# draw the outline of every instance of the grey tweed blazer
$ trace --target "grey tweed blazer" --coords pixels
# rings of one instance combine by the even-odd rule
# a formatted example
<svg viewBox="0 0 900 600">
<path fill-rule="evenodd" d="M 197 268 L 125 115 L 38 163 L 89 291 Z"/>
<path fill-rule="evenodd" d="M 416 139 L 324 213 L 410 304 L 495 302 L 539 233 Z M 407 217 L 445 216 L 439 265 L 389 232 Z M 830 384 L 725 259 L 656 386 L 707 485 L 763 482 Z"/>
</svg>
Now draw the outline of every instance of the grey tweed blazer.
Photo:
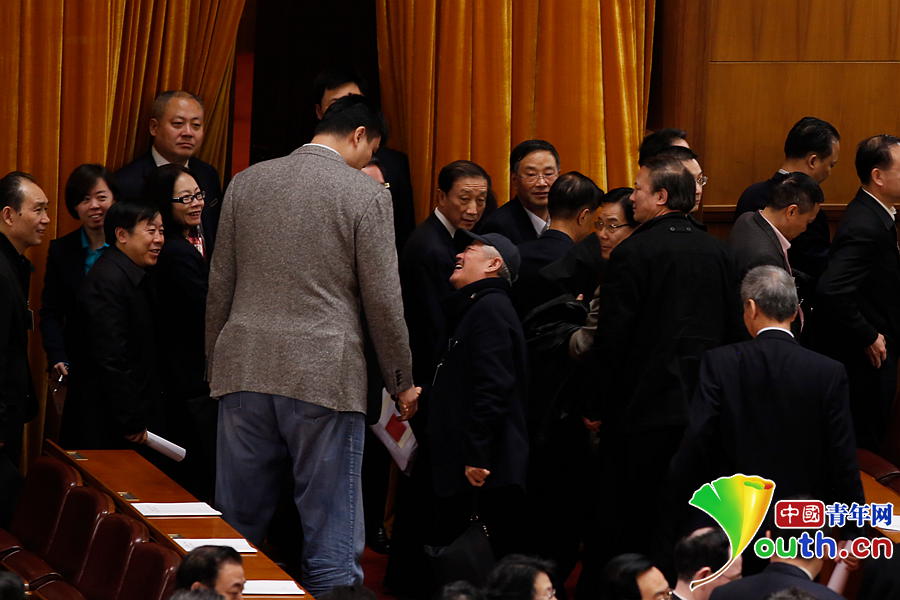
<svg viewBox="0 0 900 600">
<path fill-rule="evenodd" d="M 211 394 L 216 397 L 241 390 L 292 397 L 335 410 L 365 412 L 367 387 L 361 315 L 364 311 L 388 392 L 395 393 L 412 386 L 410 351 L 402 307 L 389 192 L 360 171 L 347 165 L 339 154 L 325 147 L 306 145 L 287 156 L 254 165 L 234 177 L 224 197 L 215 253 L 211 264 L 207 308 L 206 338 Z"/>
</svg>

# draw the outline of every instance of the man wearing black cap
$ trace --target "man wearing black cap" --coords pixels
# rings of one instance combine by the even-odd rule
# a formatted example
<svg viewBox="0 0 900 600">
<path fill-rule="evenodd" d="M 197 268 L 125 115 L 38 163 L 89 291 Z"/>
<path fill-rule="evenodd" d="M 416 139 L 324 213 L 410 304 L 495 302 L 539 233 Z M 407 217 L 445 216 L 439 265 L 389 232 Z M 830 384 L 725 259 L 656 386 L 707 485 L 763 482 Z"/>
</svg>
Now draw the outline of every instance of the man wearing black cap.
<svg viewBox="0 0 900 600">
<path fill-rule="evenodd" d="M 446 303 L 449 328 L 452 332 L 436 370 L 429 406 L 428 431 L 432 445 L 432 480 L 437 498 L 430 546 L 447 546 L 464 531 L 472 513 L 474 491 L 480 487 L 477 497 L 478 511 L 491 531 L 491 540 L 498 557 L 518 548 L 516 526 L 521 526 L 518 511 L 524 492 L 528 447 L 526 424 L 526 349 L 521 325 L 509 296 L 510 286 L 519 273 L 520 257 L 515 245 L 503 235 L 491 233 L 480 236 L 460 229 L 473 240 L 458 256 L 450 281 L 456 291 Z"/>
</svg>

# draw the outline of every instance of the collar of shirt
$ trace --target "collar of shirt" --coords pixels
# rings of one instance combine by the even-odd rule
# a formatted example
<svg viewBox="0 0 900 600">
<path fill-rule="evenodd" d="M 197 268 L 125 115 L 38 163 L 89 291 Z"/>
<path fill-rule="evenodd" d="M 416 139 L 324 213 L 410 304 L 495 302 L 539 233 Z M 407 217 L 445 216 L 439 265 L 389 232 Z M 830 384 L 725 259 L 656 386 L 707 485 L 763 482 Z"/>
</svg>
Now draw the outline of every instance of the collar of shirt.
<svg viewBox="0 0 900 600">
<path fill-rule="evenodd" d="M 896 209 L 892 206 L 886 205 L 870 192 L 864 188 L 861 188 L 864 192 L 874 199 L 880 206 L 884 208 L 893 220 L 896 216 Z"/>
<path fill-rule="evenodd" d="M 451 238 L 454 238 L 457 228 L 452 225 L 446 217 L 442 214 L 438 208 L 434 208 L 434 213 L 437 218 L 443 225 L 447 230 Z"/>
<path fill-rule="evenodd" d="M 774 326 L 765 327 L 757 331 L 757 335 L 770 330 L 779 331 L 784 332 L 794 337 L 794 334 L 788 329 L 780 327 Z"/>
<path fill-rule="evenodd" d="M 155 148 L 156 147 L 151 146 L 151 154 L 154 161 L 157 167 L 163 166 L 171 162 L 164 158 Z M 189 167 L 189 158 L 184 165 L 185 167 Z"/>
<path fill-rule="evenodd" d="M 814 581 L 815 580 L 815 576 L 809 571 L 805 568 L 799 565 L 800 564 L 790 563 L 793 566 L 799 569 L 808 577 L 810 581 Z"/>
<path fill-rule="evenodd" d="M 760 215 L 769 225 L 773 230 L 778 240 L 781 245 L 783 252 L 787 252 L 791 245 L 790 241 L 767 219 L 761 211 L 759 211 Z"/>
<path fill-rule="evenodd" d="M 791 174 L 789 172 L 783 169 L 779 168 L 777 172 L 781 174 L 787 175 Z"/>
<path fill-rule="evenodd" d="M 139 266 L 135 263 L 123 252 L 117 246 L 111 246 L 107 255 L 109 260 L 113 261 L 121 267 L 130 281 L 136 287 L 141 283 L 147 273 L 144 268 Z"/>
<path fill-rule="evenodd" d="M 549 219 L 545 221 L 526 208 L 525 209 L 527 214 L 535 230 L 537 235 L 540 236 L 548 228 L 549 224 Z"/>
<path fill-rule="evenodd" d="M 301 147 L 318 147 L 325 148 L 333 152 L 343 159 L 342 155 L 335 149 L 329 146 L 323 144 L 317 143 L 307 143 Z"/>
<path fill-rule="evenodd" d="M 90 248 L 90 242 L 83 226 L 81 229 L 81 247 L 86 251 L 84 269 L 85 274 L 89 271 L 103 253 L 109 246 L 105 241 L 103 245 L 96 249 Z"/>
</svg>

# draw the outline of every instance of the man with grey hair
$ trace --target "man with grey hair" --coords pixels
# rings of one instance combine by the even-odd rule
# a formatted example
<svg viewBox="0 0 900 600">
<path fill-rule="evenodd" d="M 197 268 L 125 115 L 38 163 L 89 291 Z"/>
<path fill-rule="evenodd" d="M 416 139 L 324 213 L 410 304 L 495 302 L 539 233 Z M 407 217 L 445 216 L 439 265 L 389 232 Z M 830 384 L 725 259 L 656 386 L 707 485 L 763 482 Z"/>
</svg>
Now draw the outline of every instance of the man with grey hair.
<svg viewBox="0 0 900 600">
<path fill-rule="evenodd" d="M 776 482 L 775 499 L 806 497 L 831 502 L 864 502 L 855 452 L 855 440 L 849 408 L 847 376 L 842 364 L 798 345 L 789 327 L 799 305 L 794 279 L 782 268 L 768 265 L 753 268 L 744 278 L 741 289 L 745 325 L 754 339 L 710 350 L 703 356 L 697 390 L 690 408 L 689 426 L 670 468 L 670 484 L 677 489 L 684 507 L 696 488 L 721 476 L 744 473 L 762 476 Z"/>
</svg>

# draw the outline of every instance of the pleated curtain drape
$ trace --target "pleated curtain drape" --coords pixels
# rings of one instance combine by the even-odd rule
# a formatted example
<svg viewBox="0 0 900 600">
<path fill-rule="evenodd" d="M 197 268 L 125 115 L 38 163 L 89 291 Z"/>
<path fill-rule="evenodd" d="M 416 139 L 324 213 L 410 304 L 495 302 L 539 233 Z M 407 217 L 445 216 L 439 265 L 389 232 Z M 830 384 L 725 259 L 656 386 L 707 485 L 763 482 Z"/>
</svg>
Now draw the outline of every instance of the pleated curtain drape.
<svg viewBox="0 0 900 600">
<path fill-rule="evenodd" d="M 550 140 L 560 152 L 563 171 L 580 170 L 603 188 L 631 185 L 637 170 L 637 149 L 644 131 L 649 92 L 655 0 L 377 0 L 377 28 L 382 102 L 392 130 L 391 145 L 409 154 L 418 220 L 425 218 L 430 210 L 437 173 L 444 164 L 462 158 L 473 160 L 489 170 L 499 202 L 509 199 L 508 153 L 517 142 L 534 137 Z"/>
<path fill-rule="evenodd" d="M 148 110 L 156 93 L 168 89 L 187 89 L 199 95 L 206 104 L 205 140 L 199 156 L 224 172 L 228 138 L 228 119 L 235 41 L 244 0 L 7 0 L 0 3 L 0 20 L 4 25 L 4 35 L 0 37 L 0 80 L 5 84 L 0 99 L 0 167 L 0 174 L 16 169 L 33 173 L 51 201 L 51 224 L 43 244 L 26 253 L 35 266 L 30 294 L 32 308 L 38 310 L 49 239 L 64 235 L 77 226 L 65 209 L 63 193 L 66 178 L 75 166 L 88 162 L 102 163 L 113 171 L 149 148 Z M 31 339 L 30 356 L 37 392 L 44 397 L 45 359 L 37 332 Z M 28 449 L 32 454 L 40 449 L 43 418 L 39 418 L 27 429 Z"/>
</svg>

